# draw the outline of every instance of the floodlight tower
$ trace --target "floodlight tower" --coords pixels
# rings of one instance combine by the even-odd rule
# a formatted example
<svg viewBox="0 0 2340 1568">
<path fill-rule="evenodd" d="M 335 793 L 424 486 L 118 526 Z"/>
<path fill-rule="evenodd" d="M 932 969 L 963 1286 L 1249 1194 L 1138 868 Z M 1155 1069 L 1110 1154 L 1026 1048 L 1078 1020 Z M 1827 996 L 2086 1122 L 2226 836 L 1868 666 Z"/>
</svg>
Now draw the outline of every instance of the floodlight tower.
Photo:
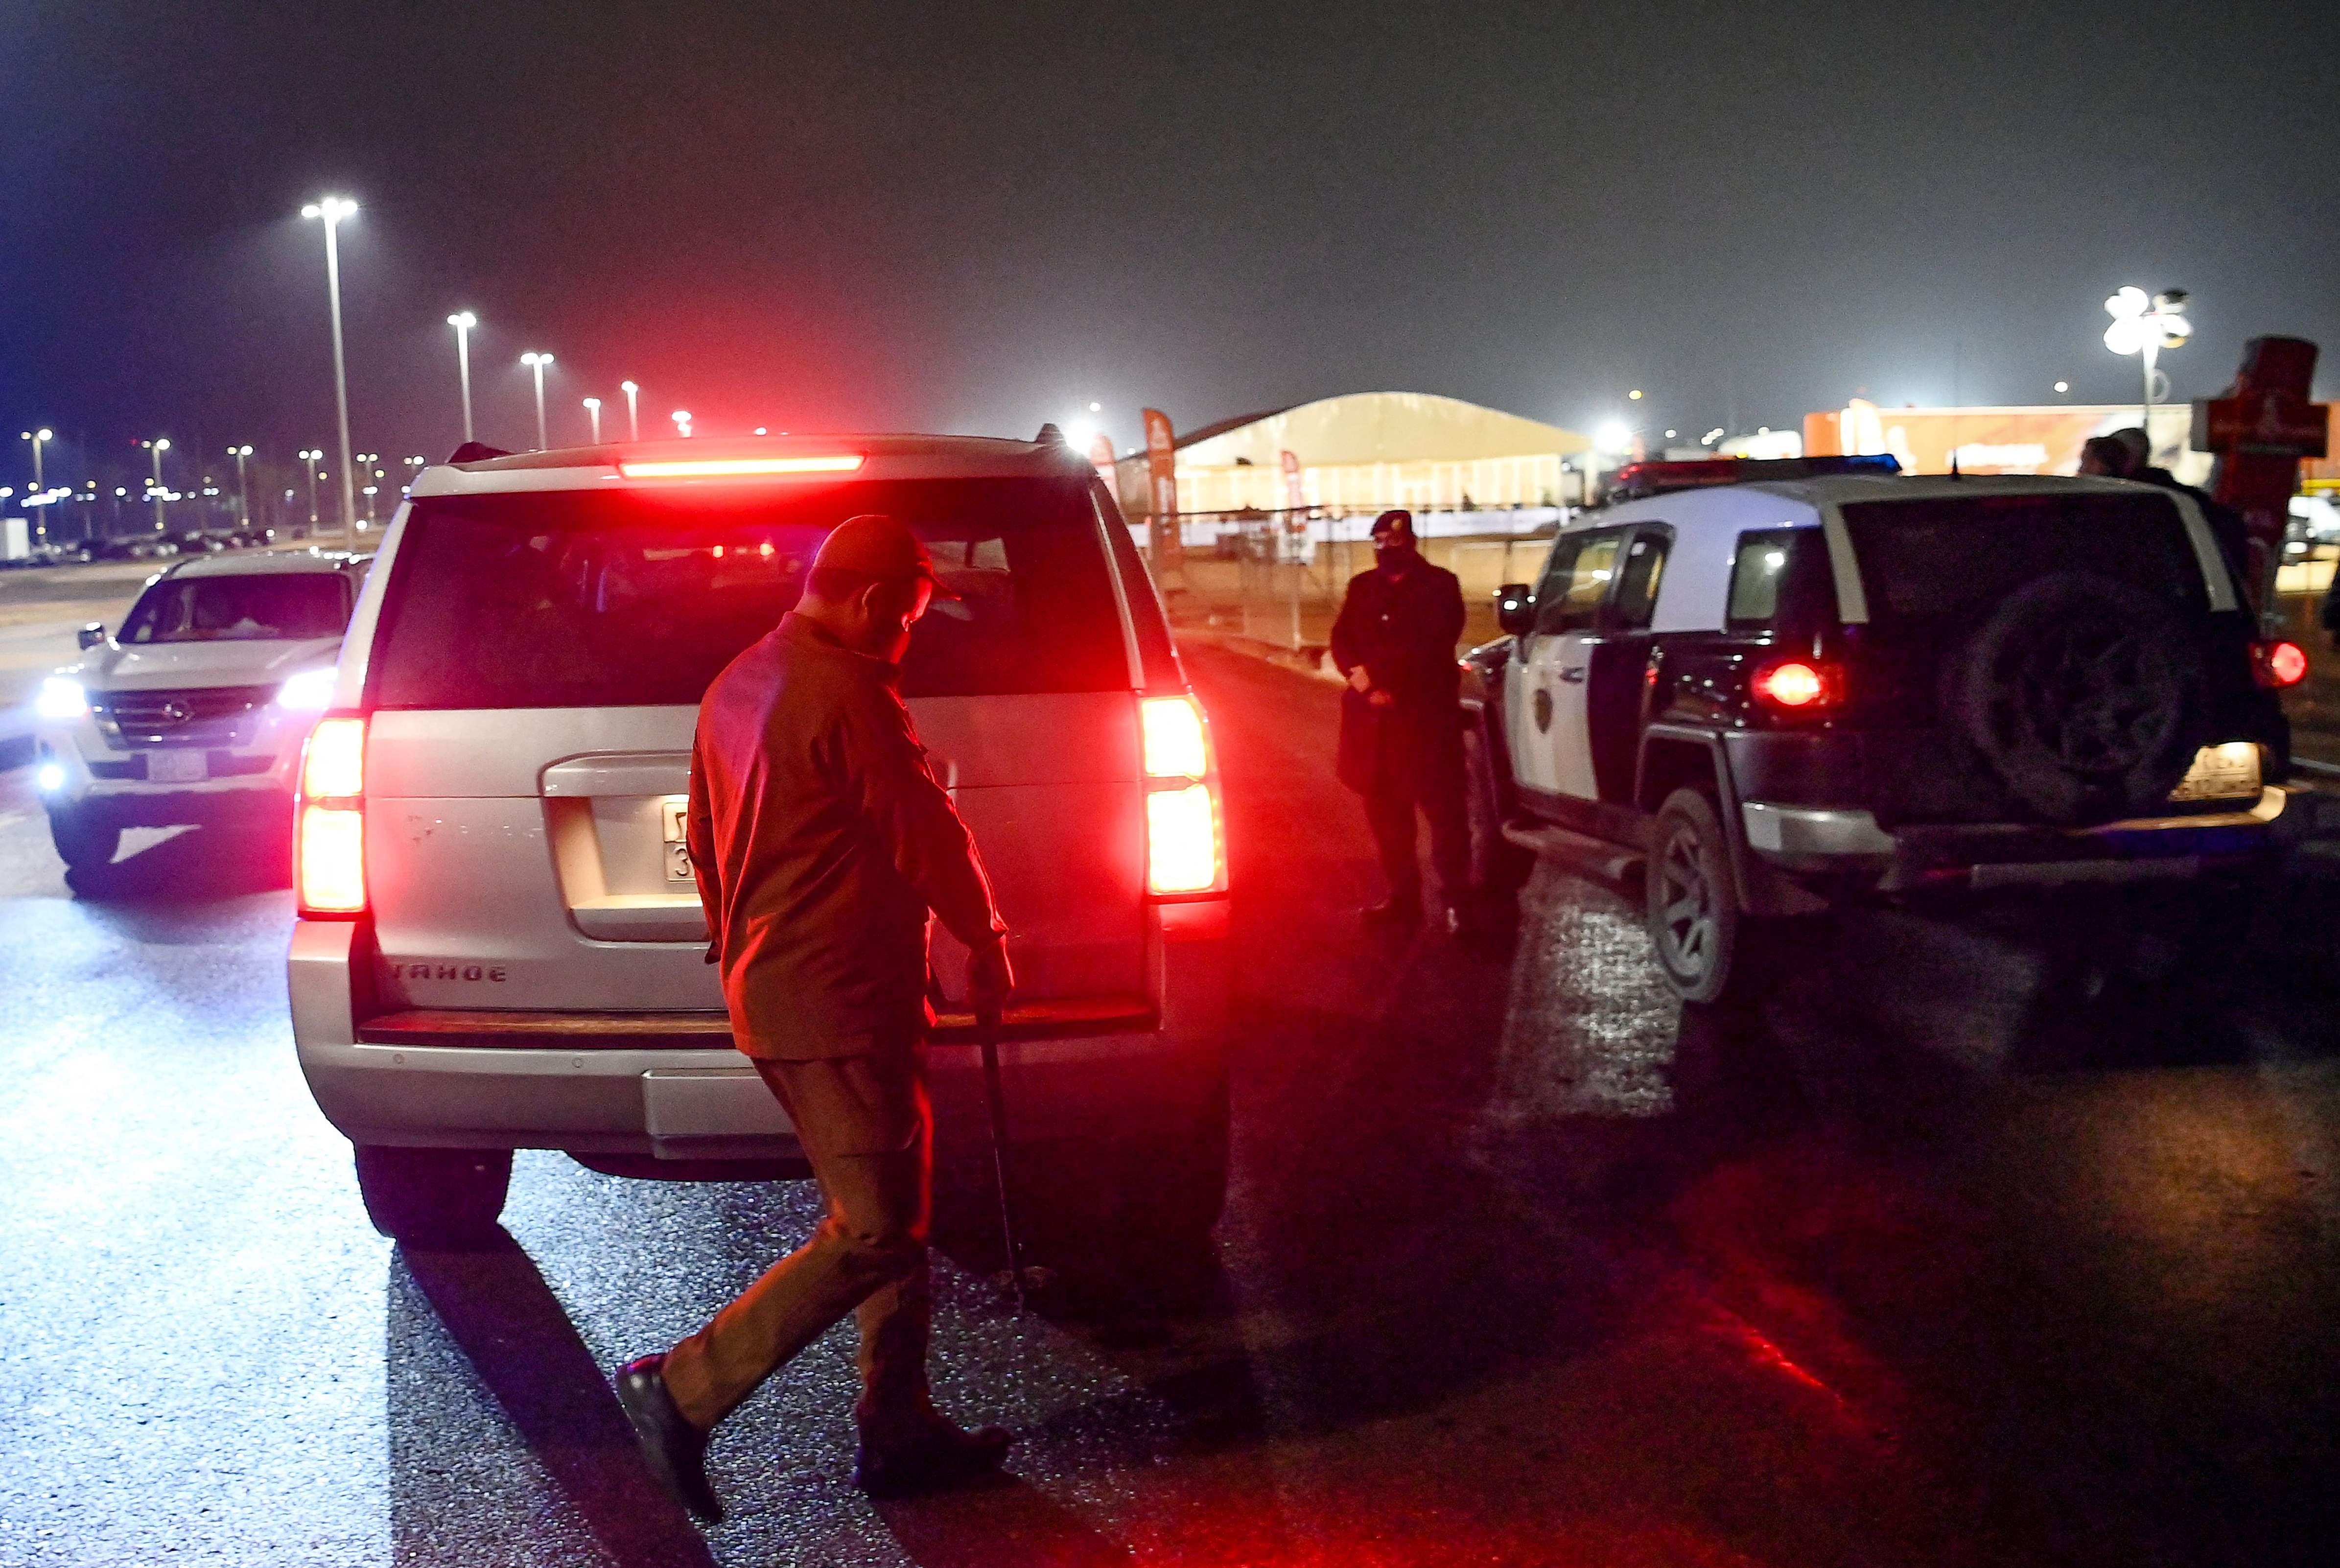
<svg viewBox="0 0 2340 1568">
<path fill-rule="evenodd" d="M 302 209 L 303 219 L 322 220 L 324 229 L 336 392 L 343 536 L 354 532 L 355 503 L 350 440 L 343 341 L 338 277 L 337 223 L 356 214 L 358 203 L 343 198 L 328 196 Z"/>
</svg>

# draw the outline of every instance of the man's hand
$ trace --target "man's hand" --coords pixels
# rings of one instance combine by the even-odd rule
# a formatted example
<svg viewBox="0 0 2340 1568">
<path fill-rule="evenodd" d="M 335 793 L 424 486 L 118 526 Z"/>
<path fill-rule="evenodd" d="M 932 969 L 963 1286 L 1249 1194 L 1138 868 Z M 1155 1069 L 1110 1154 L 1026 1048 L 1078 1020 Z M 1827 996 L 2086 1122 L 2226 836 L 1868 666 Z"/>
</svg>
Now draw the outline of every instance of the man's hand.
<svg viewBox="0 0 2340 1568">
<path fill-rule="evenodd" d="M 987 1027 L 996 1026 L 1016 982 L 1003 940 L 971 953 L 968 969 L 968 990 L 970 1001 L 979 1023 Z"/>
<path fill-rule="evenodd" d="M 1383 689 L 1374 689 L 1368 693 L 1368 705 L 1378 708 L 1386 708 L 1393 705 L 1394 701 L 1393 694 Z"/>
<path fill-rule="evenodd" d="M 1361 694 L 1369 694 L 1373 690 L 1370 677 L 1364 666 L 1361 664 L 1354 667 L 1349 671 L 1347 679 L 1350 687 Z"/>
</svg>

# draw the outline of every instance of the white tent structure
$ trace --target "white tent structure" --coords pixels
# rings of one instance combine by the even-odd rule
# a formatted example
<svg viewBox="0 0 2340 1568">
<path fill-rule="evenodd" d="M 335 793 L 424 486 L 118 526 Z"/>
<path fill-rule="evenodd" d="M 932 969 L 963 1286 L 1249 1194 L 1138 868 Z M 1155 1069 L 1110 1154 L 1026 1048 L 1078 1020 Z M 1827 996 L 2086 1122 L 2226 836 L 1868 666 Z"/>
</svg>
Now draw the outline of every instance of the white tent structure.
<svg viewBox="0 0 2340 1568">
<path fill-rule="evenodd" d="M 1291 504 L 1281 454 L 1289 451 L 1298 459 L 1301 504 L 1338 513 L 1373 512 L 1389 506 L 1443 512 L 1468 508 L 1548 507 L 1574 500 L 1575 473 L 1563 477 L 1563 460 L 1590 451 L 1590 439 L 1576 432 L 1449 397 L 1400 391 L 1342 395 L 1205 427 L 1177 439 L 1175 467 L 1181 513 L 1284 510 Z M 1147 511 L 1146 460 L 1143 453 L 1117 461 L 1117 487 L 1125 510 L 1134 520 Z"/>
</svg>

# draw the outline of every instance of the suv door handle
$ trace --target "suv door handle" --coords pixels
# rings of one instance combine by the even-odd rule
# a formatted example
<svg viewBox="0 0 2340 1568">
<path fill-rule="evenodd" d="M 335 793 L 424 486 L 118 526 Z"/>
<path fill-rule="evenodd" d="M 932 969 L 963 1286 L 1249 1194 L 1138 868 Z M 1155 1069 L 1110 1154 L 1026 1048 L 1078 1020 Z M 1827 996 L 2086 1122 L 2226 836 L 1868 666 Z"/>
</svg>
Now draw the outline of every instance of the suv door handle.
<svg viewBox="0 0 2340 1568">
<path fill-rule="evenodd" d="M 1586 678 L 1586 667 L 1582 666 L 1562 667 L 1558 671 L 1559 678 L 1564 681 L 1572 683 L 1582 683 Z"/>
</svg>

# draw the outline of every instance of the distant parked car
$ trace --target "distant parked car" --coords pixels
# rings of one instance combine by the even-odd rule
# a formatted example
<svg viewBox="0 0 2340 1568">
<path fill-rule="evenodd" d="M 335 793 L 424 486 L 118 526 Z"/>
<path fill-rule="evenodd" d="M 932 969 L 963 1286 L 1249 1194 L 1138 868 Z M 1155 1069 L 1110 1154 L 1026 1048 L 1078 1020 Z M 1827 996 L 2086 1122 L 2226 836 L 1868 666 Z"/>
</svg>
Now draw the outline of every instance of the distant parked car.
<svg viewBox="0 0 2340 1568">
<path fill-rule="evenodd" d="M 237 529 L 227 536 L 232 543 L 239 547 L 249 548 L 263 547 L 273 542 L 277 532 L 273 528 L 254 525 Z"/>
</svg>

